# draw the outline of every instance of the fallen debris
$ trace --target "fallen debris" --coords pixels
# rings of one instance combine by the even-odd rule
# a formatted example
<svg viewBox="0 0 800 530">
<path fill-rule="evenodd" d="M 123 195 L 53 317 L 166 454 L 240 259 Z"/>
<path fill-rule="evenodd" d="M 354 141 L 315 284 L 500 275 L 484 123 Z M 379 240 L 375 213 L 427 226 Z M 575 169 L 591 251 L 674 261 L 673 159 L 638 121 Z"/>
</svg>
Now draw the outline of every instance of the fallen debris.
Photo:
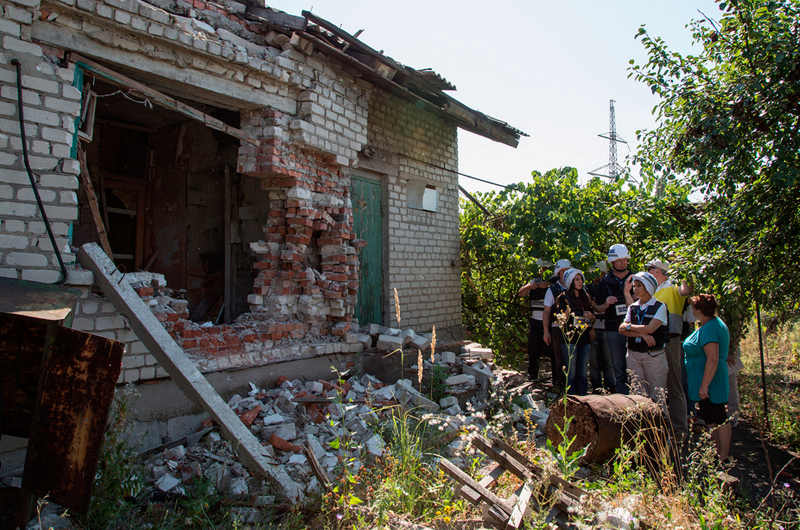
<svg viewBox="0 0 800 530">
<path fill-rule="evenodd" d="M 439 464 L 441 469 L 458 483 L 456 490 L 459 495 L 475 506 L 481 508 L 484 521 L 500 528 L 520 528 L 526 515 L 530 513 L 529 503 L 533 502 L 536 510 L 549 504 L 540 500 L 554 497 L 553 507 L 547 517 L 547 522 L 552 521 L 561 528 L 569 528 L 568 521 L 571 515 L 576 513 L 576 509 L 589 502 L 589 493 L 555 475 L 549 474 L 500 439 L 490 439 L 477 435 L 472 440 L 472 445 L 496 462 L 497 466 L 478 483 L 445 458 Z M 510 499 L 502 499 L 493 493 L 489 489 L 507 471 L 524 482 Z"/>
</svg>

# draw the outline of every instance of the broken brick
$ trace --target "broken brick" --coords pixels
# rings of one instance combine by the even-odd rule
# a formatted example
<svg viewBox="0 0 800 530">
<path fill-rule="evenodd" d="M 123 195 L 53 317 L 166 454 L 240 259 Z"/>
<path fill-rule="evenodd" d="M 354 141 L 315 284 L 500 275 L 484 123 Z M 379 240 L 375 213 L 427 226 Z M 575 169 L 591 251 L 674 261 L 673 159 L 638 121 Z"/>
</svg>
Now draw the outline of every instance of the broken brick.
<svg viewBox="0 0 800 530">
<path fill-rule="evenodd" d="M 257 404 L 254 408 L 249 411 L 245 412 L 240 415 L 240 418 L 243 424 L 249 428 L 253 423 L 256 418 L 261 411 L 261 406 Z"/>
<path fill-rule="evenodd" d="M 299 446 L 283 439 L 272 433 L 269 438 L 269 443 L 276 449 L 286 452 L 292 452 L 301 453 L 303 449 Z"/>
</svg>

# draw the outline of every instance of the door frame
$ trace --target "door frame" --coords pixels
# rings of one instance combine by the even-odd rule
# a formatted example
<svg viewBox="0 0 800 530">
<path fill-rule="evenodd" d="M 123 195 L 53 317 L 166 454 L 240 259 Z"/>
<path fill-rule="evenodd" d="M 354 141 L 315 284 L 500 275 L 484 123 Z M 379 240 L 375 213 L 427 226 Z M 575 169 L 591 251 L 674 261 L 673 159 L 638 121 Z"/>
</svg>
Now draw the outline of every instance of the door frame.
<svg viewBox="0 0 800 530">
<path fill-rule="evenodd" d="M 380 303 L 381 307 L 381 320 L 380 325 L 387 326 L 390 313 L 389 309 L 389 264 L 387 260 L 389 255 L 389 243 L 388 239 L 389 233 L 389 214 L 388 191 L 389 182 L 388 175 L 370 171 L 359 168 L 360 169 L 351 169 L 350 174 L 351 178 L 356 177 L 360 179 L 372 181 L 381 185 L 381 248 L 380 250 L 382 263 Z M 359 322 L 359 326 L 366 323 Z"/>
</svg>

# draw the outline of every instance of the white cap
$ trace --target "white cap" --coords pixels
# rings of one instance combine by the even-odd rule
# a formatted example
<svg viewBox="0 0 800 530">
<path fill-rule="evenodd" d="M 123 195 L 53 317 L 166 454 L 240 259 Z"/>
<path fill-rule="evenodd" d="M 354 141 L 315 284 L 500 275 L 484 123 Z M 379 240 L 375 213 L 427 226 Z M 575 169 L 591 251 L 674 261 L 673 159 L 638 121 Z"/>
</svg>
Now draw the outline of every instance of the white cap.
<svg viewBox="0 0 800 530">
<path fill-rule="evenodd" d="M 564 282 L 563 282 L 567 289 L 570 289 L 573 281 L 578 275 L 580 275 L 585 278 L 584 272 L 576 268 L 570 268 L 565 272 L 564 277 Z"/>
<path fill-rule="evenodd" d="M 662 261 L 656 259 L 648 261 L 645 265 L 647 267 L 655 267 L 661 269 L 666 272 L 668 273 L 670 268 L 669 264 L 666 263 Z"/>
<path fill-rule="evenodd" d="M 556 275 L 563 269 L 568 269 L 572 267 L 570 260 L 566 259 L 561 259 L 556 262 L 553 274 Z"/>
<path fill-rule="evenodd" d="M 640 281 L 651 296 L 653 296 L 658 285 L 658 283 L 654 276 L 647 272 L 640 272 L 634 275 L 634 281 Z"/>
<path fill-rule="evenodd" d="M 626 246 L 622 244 L 614 244 L 610 249 L 608 253 L 608 257 L 607 261 L 612 262 L 618 259 L 630 258 L 628 250 Z"/>
</svg>

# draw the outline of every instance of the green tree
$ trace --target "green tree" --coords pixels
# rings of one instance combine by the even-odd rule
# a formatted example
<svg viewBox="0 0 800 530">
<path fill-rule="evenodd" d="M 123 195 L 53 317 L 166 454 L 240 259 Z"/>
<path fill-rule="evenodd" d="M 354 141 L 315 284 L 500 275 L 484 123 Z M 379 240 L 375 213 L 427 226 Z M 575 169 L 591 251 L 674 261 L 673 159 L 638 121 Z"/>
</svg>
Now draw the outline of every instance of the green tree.
<svg viewBox="0 0 800 530">
<path fill-rule="evenodd" d="M 534 171 L 532 182 L 515 184 L 502 191 L 478 195 L 478 199 L 488 211 L 489 216 L 471 202 L 461 201 L 461 222 L 462 314 L 464 323 L 473 339 L 493 348 L 502 364 L 515 366 L 525 357 L 529 314 L 527 301 L 518 296 L 518 289 L 538 272 L 537 260 L 553 262 L 566 257 L 577 267 L 587 272 L 599 261 L 604 261 L 610 244 L 622 242 L 627 244 L 633 254 L 632 268 L 637 269 L 649 257 L 666 256 L 671 246 L 694 230 L 693 209 L 687 199 L 688 187 L 671 184 L 655 194 L 655 180 L 646 178 L 641 186 L 630 187 L 621 180 L 606 182 L 596 178 L 583 185 L 579 184 L 577 171 L 571 167 L 548 171 L 544 174 Z"/>
<path fill-rule="evenodd" d="M 765 306 L 779 310 L 796 309 L 800 300 L 800 283 L 795 278 L 800 259 L 800 43 L 800 0 L 732 0 L 718 2 L 721 16 L 718 22 L 706 17 L 690 23 L 695 43 L 702 49 L 698 55 L 682 55 L 670 50 L 660 38 L 652 37 L 643 26 L 638 35 L 648 52 L 647 63 L 631 66 L 631 76 L 646 84 L 662 99 L 654 110 L 659 124 L 654 130 L 640 133 L 642 144 L 637 157 L 646 173 L 666 182 L 680 175 L 705 194 L 700 229 L 681 250 L 696 269 L 699 285 L 721 295 L 728 320 L 742 323 L 748 318 L 752 297 L 760 299 Z"/>
</svg>

